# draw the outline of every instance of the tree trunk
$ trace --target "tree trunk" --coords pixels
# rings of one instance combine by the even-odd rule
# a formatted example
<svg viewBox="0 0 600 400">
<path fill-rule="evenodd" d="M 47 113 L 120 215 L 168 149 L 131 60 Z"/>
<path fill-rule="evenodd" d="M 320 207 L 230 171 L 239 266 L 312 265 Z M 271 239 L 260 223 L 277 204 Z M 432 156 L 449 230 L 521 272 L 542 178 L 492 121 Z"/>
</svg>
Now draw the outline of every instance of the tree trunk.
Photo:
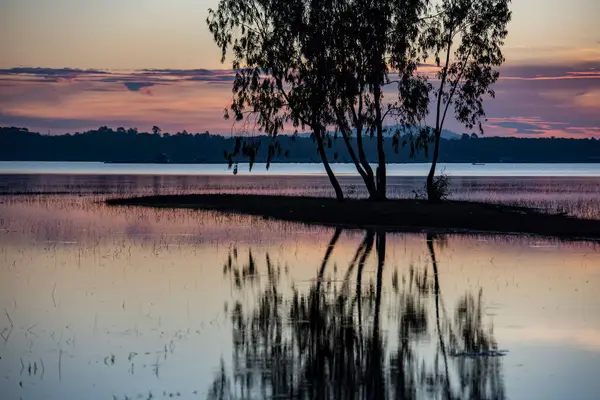
<svg viewBox="0 0 600 400">
<path fill-rule="evenodd" d="M 364 150 L 363 143 L 362 130 L 362 126 L 357 126 L 357 133 L 356 131 L 357 139 L 357 144 L 359 159 L 367 176 L 369 181 L 373 183 L 373 194 L 370 196 L 372 199 L 376 197 L 376 183 L 374 174 L 372 169 L 366 157 Z"/>
<path fill-rule="evenodd" d="M 343 138 L 348 150 L 350 156 L 357 170 L 361 176 L 369 193 L 369 197 L 372 198 L 376 195 L 376 188 L 374 178 L 371 169 L 371 176 L 366 172 L 361 165 L 352 146 L 349 134 L 342 127 L 341 131 Z"/>
<path fill-rule="evenodd" d="M 437 104 L 435 136 L 435 143 L 432 164 L 428 175 L 426 184 L 427 188 L 428 201 L 433 203 L 440 202 L 441 198 L 440 194 L 434 185 L 435 171 L 439 154 L 439 149 L 441 133 L 443 126 L 444 116 L 441 115 L 442 99 L 448 71 L 452 41 L 452 28 L 448 34 L 446 56 L 446 62 L 443 69 L 439 92 L 437 95 Z M 449 104 L 450 100 L 449 98 L 447 104 Z"/>
<path fill-rule="evenodd" d="M 374 97 L 376 118 L 377 140 L 378 161 L 378 165 L 376 173 L 377 187 L 377 200 L 382 200 L 386 199 L 386 167 L 383 132 L 383 124 L 381 110 L 381 87 L 377 83 L 374 88 Z"/>
<path fill-rule="evenodd" d="M 344 197 L 343 192 L 339 183 L 335 175 L 330 166 L 325 150 L 323 141 L 322 130 L 315 131 L 315 135 L 317 142 L 318 147 L 318 151 L 330 182 L 333 187 L 338 201 L 343 201 Z"/>
<path fill-rule="evenodd" d="M 439 152 L 440 141 L 441 133 L 439 130 L 436 130 L 435 135 L 435 140 L 433 156 L 430 171 L 427 178 L 427 193 L 429 202 L 440 202 L 441 200 L 440 195 L 436 189 L 434 185 L 434 180 Z"/>
<path fill-rule="evenodd" d="M 376 199 L 376 194 L 377 182 L 371 166 L 367 160 L 364 150 L 363 141 L 363 100 L 362 94 L 364 89 L 364 83 L 361 83 L 358 93 L 358 110 L 355 110 L 353 105 L 349 108 L 352 116 L 353 122 L 356 129 L 356 136 L 358 155 L 360 162 L 369 182 L 371 182 L 374 191 L 370 194 L 370 199 Z"/>
</svg>

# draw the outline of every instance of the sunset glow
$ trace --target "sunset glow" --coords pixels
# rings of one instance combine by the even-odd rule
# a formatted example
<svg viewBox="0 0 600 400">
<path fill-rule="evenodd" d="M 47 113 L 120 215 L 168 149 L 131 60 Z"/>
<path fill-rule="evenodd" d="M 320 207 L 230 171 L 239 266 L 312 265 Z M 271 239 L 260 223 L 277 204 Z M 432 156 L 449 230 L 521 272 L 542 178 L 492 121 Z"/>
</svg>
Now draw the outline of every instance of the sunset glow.
<svg viewBox="0 0 600 400">
<path fill-rule="evenodd" d="M 21 126 L 44 133 L 62 133 L 88 130 L 102 125 L 134 127 L 147 132 L 154 124 L 169 132 L 183 131 L 228 134 L 237 132 L 232 123 L 223 119 L 223 110 L 230 104 L 232 72 L 220 63 L 220 51 L 213 42 L 205 23 L 208 8 L 217 6 L 217 0 L 174 0 L 167 2 L 155 0 L 118 2 L 114 0 L 82 2 L 71 0 L 58 0 L 51 3 L 40 0 L 7 0 L 0 18 L 0 41 L 3 51 L 0 68 L 0 125 Z M 485 125 L 485 134 L 490 136 L 561 137 L 600 137 L 600 37 L 595 23 L 600 11 L 600 3 L 594 0 L 577 0 L 573 2 L 530 0 L 514 0 L 512 4 L 513 16 L 505 49 L 506 63 L 501 70 L 501 79 L 495 86 L 496 98 L 485 103 L 489 120 Z M 447 129 L 462 133 L 465 128 L 450 120 Z"/>
</svg>

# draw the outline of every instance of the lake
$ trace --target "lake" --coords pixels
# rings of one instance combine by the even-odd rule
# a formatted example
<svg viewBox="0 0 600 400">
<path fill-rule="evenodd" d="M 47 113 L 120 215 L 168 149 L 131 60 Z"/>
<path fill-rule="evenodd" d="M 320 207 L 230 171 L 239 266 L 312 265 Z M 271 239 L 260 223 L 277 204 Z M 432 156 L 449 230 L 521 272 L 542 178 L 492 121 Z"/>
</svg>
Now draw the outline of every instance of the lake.
<svg viewBox="0 0 600 400">
<path fill-rule="evenodd" d="M 120 195 L 203 192 L 235 192 L 330 195 L 326 178 L 316 173 L 276 174 L 273 166 L 273 176 L 232 175 L 221 165 L 221 174 L 155 174 L 154 166 L 118 166 L 118 172 L 105 173 L 88 166 L 62 164 L 44 171 L 17 165 L 9 172 L 6 163 L 0 165 L 0 399 L 271 398 L 385 398 L 596 399 L 600 389 L 597 373 L 600 366 L 600 248 L 594 242 L 567 242 L 516 235 L 475 235 L 389 234 L 372 231 L 347 231 L 203 211 L 118 207 L 107 207 L 101 200 Z M 549 174 L 553 165 L 520 175 L 463 175 L 447 167 L 453 178 L 454 198 L 525 204 L 589 218 L 599 218 L 600 179 L 596 165 L 563 167 L 561 177 Z M 394 197 L 410 196 L 422 186 L 423 176 L 393 176 L 389 190 Z M 359 179 L 347 175 L 341 180 L 349 196 L 362 196 Z M 525 171 L 524 165 L 505 168 Z"/>
<path fill-rule="evenodd" d="M 227 165 L 209 164 L 107 164 L 95 162 L 0 162 L 0 194 L 74 194 L 123 196 L 161 194 L 208 193 L 261 193 L 291 195 L 330 196 L 334 194 L 321 164 L 273 164 L 268 171 L 263 164 L 257 164 L 250 174 L 247 166 L 240 166 L 238 175 L 234 175 Z M 451 176 L 451 199 L 522 205 L 585 218 L 600 218 L 600 164 L 488 164 L 484 165 L 460 164 L 441 164 L 438 171 L 444 171 Z M 424 178 L 428 172 L 429 164 L 390 164 L 389 168 L 388 193 L 390 197 L 412 197 L 424 193 Z M 345 193 L 350 197 L 366 197 L 367 193 L 361 179 L 350 164 L 333 164 Z"/>
<path fill-rule="evenodd" d="M 54 174 L 119 175 L 170 175 L 197 176 L 232 175 L 232 170 L 225 164 L 128 164 L 93 162 L 38 162 L 0 161 L 0 174 Z M 499 163 L 495 164 L 439 163 L 438 171 L 444 171 L 453 176 L 505 176 L 554 177 L 558 176 L 573 177 L 600 177 L 600 163 L 552 164 L 527 164 Z M 268 170 L 265 163 L 256 163 L 251 172 L 247 164 L 240 164 L 238 175 L 250 175 L 289 176 L 324 175 L 325 171 L 321 163 L 274 163 Z M 412 163 L 410 164 L 388 164 L 388 176 L 428 176 L 430 163 Z M 331 163 L 332 168 L 336 174 L 358 176 L 355 167 L 351 164 Z M 372 164 L 374 170 L 377 165 Z"/>
</svg>

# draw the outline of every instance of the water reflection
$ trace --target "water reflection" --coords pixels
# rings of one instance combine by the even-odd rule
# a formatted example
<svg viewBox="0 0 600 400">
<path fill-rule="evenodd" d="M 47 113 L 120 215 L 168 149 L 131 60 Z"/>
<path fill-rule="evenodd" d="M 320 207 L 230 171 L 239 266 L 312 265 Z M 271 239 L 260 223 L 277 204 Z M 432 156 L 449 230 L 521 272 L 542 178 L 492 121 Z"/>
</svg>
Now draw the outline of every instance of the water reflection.
<svg viewBox="0 0 600 400">
<path fill-rule="evenodd" d="M 273 396 L 280 392 L 302 397 L 492 398 L 595 399 L 600 388 L 595 372 L 600 364 L 600 316 L 597 311 L 600 282 L 600 254 L 597 243 L 572 243 L 518 236 L 382 234 L 376 232 L 344 231 L 210 212 L 105 206 L 98 198 L 71 196 L 7 196 L 0 198 L 0 391 L 0 399 L 73 398 L 101 399 L 154 398 L 206 398 L 208 394 L 232 398 Z"/>
<path fill-rule="evenodd" d="M 422 269 L 412 267 L 400 279 L 396 272 L 390 282 L 384 282 L 383 273 L 386 263 L 386 232 L 367 231 L 348 266 L 342 280 L 332 280 L 325 277 L 330 259 L 342 232 L 338 228 L 332 236 L 312 284 L 306 290 L 293 284 L 290 298 L 286 298 L 281 279 L 281 269 L 273 264 L 267 252 L 264 271 L 260 269 L 250 250 L 248 260 L 241 262 L 235 248 L 229 253 L 223 272 L 231 280 L 238 291 L 257 288 L 257 277 L 264 276 L 267 282 L 256 292 L 256 298 L 250 305 L 237 301 L 230 312 L 232 325 L 233 350 L 231 372 L 227 369 L 223 360 L 208 397 L 215 399 L 232 398 L 381 399 L 387 398 L 410 399 L 429 397 L 452 399 L 472 398 L 483 399 L 501 399 L 505 397 L 501 362 L 504 351 L 499 351 L 492 329 L 483 322 L 482 289 L 476 294 L 467 291 L 459 300 L 453 317 L 446 312 L 438 271 L 435 247 L 445 245 L 444 237 L 426 236 L 430 260 Z M 387 290 L 390 295 L 390 313 L 397 332 L 397 339 L 393 345 L 387 342 L 387 333 L 382 328 L 382 293 Z M 363 286 L 363 271 L 375 247 L 376 267 L 375 281 Z M 435 342 L 429 352 L 421 345 L 433 338 Z M 429 315 L 431 300 L 434 304 L 435 315 Z"/>
</svg>

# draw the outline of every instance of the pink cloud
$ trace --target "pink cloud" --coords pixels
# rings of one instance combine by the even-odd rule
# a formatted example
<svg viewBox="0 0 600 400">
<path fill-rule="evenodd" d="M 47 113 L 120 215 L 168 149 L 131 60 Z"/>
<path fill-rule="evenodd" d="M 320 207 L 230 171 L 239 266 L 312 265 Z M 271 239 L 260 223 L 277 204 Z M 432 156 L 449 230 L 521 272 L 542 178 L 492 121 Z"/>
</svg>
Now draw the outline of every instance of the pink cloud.
<svg viewBox="0 0 600 400">
<path fill-rule="evenodd" d="M 232 122 L 223 119 L 223 111 L 232 102 L 231 85 L 236 71 L 224 70 L 167 70 L 107 71 L 63 69 L 22 69 L 18 70 L 0 70 L 0 125 L 17 125 L 44 132 L 50 130 L 57 133 L 96 128 L 101 125 L 135 127 L 146 131 L 157 124 L 165 131 L 186 131 L 229 134 L 237 132 Z M 496 98 L 485 100 L 488 121 L 485 125 L 487 135 L 546 136 L 582 137 L 599 135 L 600 117 L 597 111 L 600 107 L 600 64 L 586 63 L 581 65 L 551 66 L 506 66 L 501 69 L 501 78 L 495 86 Z M 459 133 L 466 130 L 455 121 L 449 118 L 447 128 Z M 431 76 L 437 67 L 423 64 L 419 70 Z M 394 96 L 394 89 L 391 84 L 386 90 L 386 96 Z"/>
</svg>

